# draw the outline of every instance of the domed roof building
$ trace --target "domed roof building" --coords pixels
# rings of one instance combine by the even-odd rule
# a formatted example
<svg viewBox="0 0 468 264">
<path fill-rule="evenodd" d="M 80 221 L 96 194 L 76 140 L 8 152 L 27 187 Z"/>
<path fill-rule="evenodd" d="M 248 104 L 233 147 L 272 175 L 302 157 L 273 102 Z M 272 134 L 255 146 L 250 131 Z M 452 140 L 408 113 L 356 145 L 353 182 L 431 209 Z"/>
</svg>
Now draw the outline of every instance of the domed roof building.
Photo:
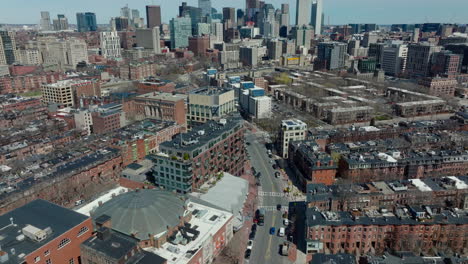
<svg viewBox="0 0 468 264">
<path fill-rule="evenodd" d="M 186 198 L 170 192 L 156 189 L 142 189 L 121 194 L 115 197 L 98 207 L 90 214 L 99 226 L 100 220 L 108 222 L 112 229 L 121 233 L 133 236 L 141 241 L 156 239 L 160 238 L 166 231 L 169 235 L 172 230 L 189 220 L 191 215 L 187 208 L 189 202 Z"/>
</svg>

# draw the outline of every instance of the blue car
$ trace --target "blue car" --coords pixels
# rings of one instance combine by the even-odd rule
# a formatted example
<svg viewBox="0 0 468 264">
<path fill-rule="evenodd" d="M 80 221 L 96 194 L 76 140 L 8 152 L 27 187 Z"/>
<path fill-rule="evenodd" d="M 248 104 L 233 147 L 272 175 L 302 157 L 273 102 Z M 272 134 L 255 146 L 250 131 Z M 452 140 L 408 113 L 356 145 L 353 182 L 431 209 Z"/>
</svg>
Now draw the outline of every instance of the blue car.
<svg viewBox="0 0 468 264">
<path fill-rule="evenodd" d="M 270 230 L 270 235 L 275 235 L 275 231 L 276 231 L 275 227 L 271 227 Z"/>
</svg>

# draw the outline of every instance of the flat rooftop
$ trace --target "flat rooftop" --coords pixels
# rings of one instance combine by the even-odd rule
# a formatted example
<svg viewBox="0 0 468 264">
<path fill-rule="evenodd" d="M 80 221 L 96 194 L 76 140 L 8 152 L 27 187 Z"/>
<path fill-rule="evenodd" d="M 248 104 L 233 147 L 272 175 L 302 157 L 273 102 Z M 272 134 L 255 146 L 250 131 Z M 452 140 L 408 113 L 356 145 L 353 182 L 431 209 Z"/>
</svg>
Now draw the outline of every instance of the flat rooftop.
<svg viewBox="0 0 468 264">
<path fill-rule="evenodd" d="M 190 202 L 188 205 L 188 210 L 192 212 L 192 218 L 190 222 L 192 228 L 196 228 L 200 233 L 196 239 L 185 245 L 179 244 L 175 245 L 168 242 L 164 243 L 161 248 L 155 248 L 153 247 L 143 249 L 145 250 L 154 253 L 168 260 L 168 264 L 184 264 L 189 262 L 192 258 L 203 246 L 206 241 L 212 238 L 233 216 L 231 213 L 196 203 Z"/>
<path fill-rule="evenodd" d="M 5 214 L 0 217 L 0 243 L 1 249 L 9 254 L 9 260 L 5 263 L 23 263 L 24 257 L 55 239 L 71 229 L 87 220 L 89 217 L 73 211 L 54 204 L 44 200 L 38 199 Z M 46 238 L 39 242 L 24 236 L 22 231 L 28 224 L 42 230 L 50 228 L 51 232 L 47 234 Z M 10 253 L 14 248 L 15 254 Z"/>
<path fill-rule="evenodd" d="M 83 215 L 90 216 L 91 212 L 95 211 L 93 210 L 97 208 L 98 208 L 100 203 L 104 204 L 106 202 L 110 200 L 115 196 L 119 195 L 128 191 L 128 188 L 123 187 L 119 186 L 104 193 L 94 200 L 79 207 L 75 209 L 75 212 L 79 213 Z"/>
<path fill-rule="evenodd" d="M 187 99 L 187 95 L 178 94 L 166 93 L 155 92 L 151 92 L 151 93 L 144 94 L 136 97 L 136 99 L 145 99 L 154 100 L 169 101 L 176 102 Z"/>
</svg>

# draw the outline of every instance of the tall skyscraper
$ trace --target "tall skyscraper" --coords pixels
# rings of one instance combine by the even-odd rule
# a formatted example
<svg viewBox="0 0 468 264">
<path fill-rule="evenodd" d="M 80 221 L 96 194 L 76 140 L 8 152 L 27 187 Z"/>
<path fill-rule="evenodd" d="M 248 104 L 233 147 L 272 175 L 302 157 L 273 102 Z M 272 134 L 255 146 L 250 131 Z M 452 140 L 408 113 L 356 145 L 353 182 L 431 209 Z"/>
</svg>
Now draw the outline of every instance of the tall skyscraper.
<svg viewBox="0 0 468 264">
<path fill-rule="evenodd" d="M 68 23 L 68 19 L 62 14 L 58 14 L 56 19 L 53 20 L 53 26 L 55 31 L 68 30 L 69 25 Z"/>
<path fill-rule="evenodd" d="M 309 25 L 311 20 L 311 14 L 312 10 L 311 8 L 312 4 L 312 0 L 297 0 L 296 3 L 296 25 L 298 26 Z"/>
<path fill-rule="evenodd" d="M 120 31 L 126 31 L 128 30 L 130 25 L 127 17 L 116 17 L 112 19 L 111 23 L 111 27 L 113 30 Z"/>
<path fill-rule="evenodd" d="M 246 16 L 247 21 L 253 21 L 254 18 L 256 13 L 259 11 L 260 7 L 260 1 L 258 0 L 246 0 Z"/>
<path fill-rule="evenodd" d="M 157 54 L 161 53 L 160 36 L 160 29 L 159 27 L 155 27 L 152 29 L 137 29 L 136 32 L 136 40 L 138 47 L 142 47 L 146 49 L 153 49 L 155 54 Z"/>
<path fill-rule="evenodd" d="M 394 76 L 398 76 L 406 71 L 406 65 L 408 49 L 407 45 L 399 44 L 394 44 L 388 47 L 384 47 L 381 62 L 381 69 L 384 70 L 385 74 Z"/>
<path fill-rule="evenodd" d="M 150 5 L 146 6 L 147 26 L 148 28 L 152 28 L 157 27 L 161 25 L 161 10 L 160 6 L 154 5 Z"/>
<path fill-rule="evenodd" d="M 132 15 L 131 10 L 128 6 L 127 4 L 125 7 L 121 8 L 121 15 L 122 17 L 126 17 L 130 20 L 132 19 Z"/>
<path fill-rule="evenodd" d="M 341 69 L 345 67 L 345 56 L 347 49 L 347 44 L 339 42 L 322 42 L 318 44 L 317 55 L 320 64 L 325 68 L 329 70 Z"/>
<path fill-rule="evenodd" d="M 313 4 L 312 3 L 311 18 L 311 24 L 314 28 L 315 34 L 319 35 L 322 33 L 322 29 L 323 9 L 323 0 L 315 0 Z"/>
<path fill-rule="evenodd" d="M 237 9 L 237 26 L 243 26 L 245 23 L 245 11 L 242 9 Z"/>
<path fill-rule="evenodd" d="M 301 26 L 296 26 L 294 29 L 294 34 L 293 34 L 296 40 L 296 46 L 298 47 L 302 46 L 308 49 L 310 49 L 311 45 L 311 39 L 312 41 L 314 35 L 314 31 L 312 27 L 305 25 Z"/>
<path fill-rule="evenodd" d="M 212 9 L 211 0 L 198 0 L 198 7 L 201 8 L 202 14 L 202 16 L 210 16 L 211 14 Z"/>
<path fill-rule="evenodd" d="M 116 59 L 121 57 L 120 37 L 119 37 L 117 32 L 115 31 L 111 31 L 113 32 L 100 32 L 101 51 L 104 58 Z"/>
<path fill-rule="evenodd" d="M 41 30 L 46 31 L 51 30 L 51 26 L 50 13 L 47 11 L 41 11 L 41 15 L 40 26 Z"/>
<path fill-rule="evenodd" d="M 188 46 L 189 42 L 188 43 L 188 39 L 191 35 L 192 30 L 191 25 L 191 21 L 190 17 L 186 16 L 187 17 L 181 17 L 173 18 L 170 22 L 171 49 L 172 47 L 172 49 L 189 47 Z"/>
<path fill-rule="evenodd" d="M 3 65 L 12 64 L 16 62 L 18 58 L 16 47 L 15 34 L 14 32 L 0 30 L 0 65 Z"/>
<path fill-rule="evenodd" d="M 430 74 L 430 69 L 432 57 L 434 53 L 438 52 L 443 48 L 440 46 L 435 46 L 434 44 L 426 42 L 423 42 L 415 44 L 409 44 L 408 47 L 407 61 L 406 70 L 408 75 L 413 78 L 428 77 Z"/>
<path fill-rule="evenodd" d="M 227 28 L 231 28 L 235 26 L 236 20 L 236 15 L 235 8 L 225 7 L 223 9 L 223 18 L 224 22 L 227 27 Z"/>
<path fill-rule="evenodd" d="M 95 13 L 87 12 L 85 13 L 77 13 L 76 18 L 77 16 L 77 26 L 78 32 L 82 32 L 97 31 L 97 26 L 96 17 Z"/>
</svg>

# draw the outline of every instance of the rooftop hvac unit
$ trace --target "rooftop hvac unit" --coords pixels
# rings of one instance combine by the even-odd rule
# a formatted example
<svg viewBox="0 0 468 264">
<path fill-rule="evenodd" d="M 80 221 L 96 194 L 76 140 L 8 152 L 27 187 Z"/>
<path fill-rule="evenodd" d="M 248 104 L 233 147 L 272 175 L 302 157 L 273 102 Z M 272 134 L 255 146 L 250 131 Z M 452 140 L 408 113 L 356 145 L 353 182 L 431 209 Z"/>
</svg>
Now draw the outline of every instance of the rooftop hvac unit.
<svg viewBox="0 0 468 264">
<path fill-rule="evenodd" d="M 47 238 L 47 234 L 46 230 L 43 230 L 38 228 L 31 225 L 26 225 L 22 230 L 23 235 L 24 235 L 34 241 L 38 242 L 42 241 Z"/>
</svg>

